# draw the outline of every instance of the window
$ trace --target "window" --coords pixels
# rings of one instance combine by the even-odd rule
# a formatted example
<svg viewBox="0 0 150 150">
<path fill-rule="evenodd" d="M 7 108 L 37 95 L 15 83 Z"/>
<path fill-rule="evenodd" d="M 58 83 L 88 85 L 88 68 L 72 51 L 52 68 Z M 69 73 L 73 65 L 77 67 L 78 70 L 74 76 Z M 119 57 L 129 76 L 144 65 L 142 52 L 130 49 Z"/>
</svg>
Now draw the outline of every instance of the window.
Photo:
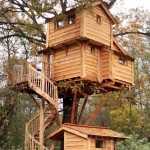
<svg viewBox="0 0 150 150">
<path fill-rule="evenodd" d="M 95 143 L 95 147 L 98 148 L 104 148 L 104 141 L 102 140 L 96 140 Z"/>
<path fill-rule="evenodd" d="M 60 20 L 56 22 L 56 27 L 57 29 L 60 28 L 64 27 L 64 21 L 62 20 Z"/>
<path fill-rule="evenodd" d="M 99 24 L 101 24 L 101 16 L 97 15 L 96 18 L 96 22 Z"/>
<path fill-rule="evenodd" d="M 91 46 L 91 53 L 94 54 L 95 52 L 95 47 L 93 46 Z"/>
<path fill-rule="evenodd" d="M 75 22 L 75 15 L 71 15 L 73 16 L 69 16 L 68 19 L 68 25 L 74 24 Z"/>
<path fill-rule="evenodd" d="M 126 61 L 125 58 L 121 57 L 119 57 L 119 61 L 118 59 L 119 64 L 126 65 Z"/>
</svg>

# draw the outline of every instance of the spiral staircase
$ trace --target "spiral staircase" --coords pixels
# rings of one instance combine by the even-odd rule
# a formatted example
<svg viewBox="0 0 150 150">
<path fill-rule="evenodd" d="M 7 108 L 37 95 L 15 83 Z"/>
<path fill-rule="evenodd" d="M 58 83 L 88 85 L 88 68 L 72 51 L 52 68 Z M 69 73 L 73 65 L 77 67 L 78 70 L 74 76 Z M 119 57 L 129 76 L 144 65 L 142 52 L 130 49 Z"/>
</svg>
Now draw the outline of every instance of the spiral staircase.
<svg viewBox="0 0 150 150">
<path fill-rule="evenodd" d="M 29 94 L 35 102 L 36 100 L 32 94 L 36 95 L 41 99 L 40 104 L 38 103 L 40 109 L 39 113 L 26 124 L 25 143 L 25 150 L 47 150 L 50 148 L 45 147 L 43 143 L 44 143 L 44 138 L 46 135 L 46 130 L 48 130 L 53 124 L 53 123 L 57 122 L 58 126 L 61 125 L 61 124 L 58 113 L 58 99 L 57 86 L 47 77 L 46 77 L 42 71 L 38 71 L 31 63 L 25 66 L 22 66 L 13 71 L 14 72 L 13 77 L 13 88 L 18 89 L 23 92 L 25 92 L 29 93 Z"/>
</svg>

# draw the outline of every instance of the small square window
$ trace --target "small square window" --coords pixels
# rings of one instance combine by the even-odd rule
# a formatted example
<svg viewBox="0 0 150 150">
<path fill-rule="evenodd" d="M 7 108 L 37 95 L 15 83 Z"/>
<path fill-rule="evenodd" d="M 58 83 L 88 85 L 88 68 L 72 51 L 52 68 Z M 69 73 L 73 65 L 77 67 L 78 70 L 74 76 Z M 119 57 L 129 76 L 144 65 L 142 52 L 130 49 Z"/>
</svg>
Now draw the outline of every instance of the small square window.
<svg viewBox="0 0 150 150">
<path fill-rule="evenodd" d="M 64 21 L 62 20 L 60 20 L 56 22 L 56 27 L 57 29 L 60 28 L 64 27 Z"/>
<path fill-rule="evenodd" d="M 94 54 L 95 52 L 95 47 L 93 46 L 91 46 L 91 53 Z"/>
<path fill-rule="evenodd" d="M 97 15 L 96 20 L 97 23 L 100 24 L 101 24 L 101 16 Z"/>
<path fill-rule="evenodd" d="M 119 57 L 119 61 L 118 59 L 119 64 L 126 65 L 126 61 L 125 58 L 121 57 Z"/>
<path fill-rule="evenodd" d="M 74 24 L 75 22 L 75 15 L 71 15 L 73 16 L 69 16 L 68 19 L 68 25 Z"/>
<path fill-rule="evenodd" d="M 96 140 L 95 143 L 95 147 L 98 148 L 104 148 L 104 141 L 102 140 Z"/>
</svg>

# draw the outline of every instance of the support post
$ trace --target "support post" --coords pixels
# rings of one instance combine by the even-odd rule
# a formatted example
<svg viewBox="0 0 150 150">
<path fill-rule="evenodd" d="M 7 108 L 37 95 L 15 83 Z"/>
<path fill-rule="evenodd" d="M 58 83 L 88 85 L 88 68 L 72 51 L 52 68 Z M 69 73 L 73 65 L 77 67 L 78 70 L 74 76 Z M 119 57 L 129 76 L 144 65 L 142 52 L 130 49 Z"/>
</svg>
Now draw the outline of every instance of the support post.
<svg viewBox="0 0 150 150">
<path fill-rule="evenodd" d="M 98 107 L 90 117 L 86 122 L 86 123 L 84 124 L 88 126 L 93 120 L 96 116 L 101 110 L 103 106 L 104 106 L 107 101 L 107 100 L 108 99 L 104 98 Z"/>
<path fill-rule="evenodd" d="M 76 106 L 77 100 L 77 90 L 75 90 L 73 99 L 72 110 L 71 121 L 72 125 L 74 123 L 75 115 Z"/>
<path fill-rule="evenodd" d="M 42 100 L 40 106 L 40 133 L 39 137 L 40 145 L 43 145 L 44 141 L 44 100 Z"/>
<path fill-rule="evenodd" d="M 50 150 L 54 150 L 54 146 L 55 142 L 52 138 L 50 142 Z"/>
<path fill-rule="evenodd" d="M 79 124 L 82 118 L 85 107 L 88 99 L 88 97 L 86 96 L 82 107 L 80 115 L 78 120 L 78 124 Z"/>
</svg>

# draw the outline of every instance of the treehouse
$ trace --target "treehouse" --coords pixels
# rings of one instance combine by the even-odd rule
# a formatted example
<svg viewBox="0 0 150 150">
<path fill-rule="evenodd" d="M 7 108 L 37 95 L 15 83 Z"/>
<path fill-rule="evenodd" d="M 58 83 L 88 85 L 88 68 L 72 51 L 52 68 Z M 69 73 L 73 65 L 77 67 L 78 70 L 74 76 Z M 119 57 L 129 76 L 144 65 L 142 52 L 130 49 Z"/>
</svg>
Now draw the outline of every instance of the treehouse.
<svg viewBox="0 0 150 150">
<path fill-rule="evenodd" d="M 133 84 L 133 63 L 134 61 L 119 44 L 113 36 L 112 27 L 113 24 L 117 24 L 117 22 L 105 6 L 101 0 L 92 3 L 91 6 L 87 7 L 86 6 L 81 9 L 72 9 L 66 12 L 64 17 L 53 18 L 47 21 L 48 30 L 47 30 L 46 49 L 39 51 L 42 56 L 42 70 L 37 67 L 37 64 L 33 63 L 24 63 L 21 65 L 14 66 L 12 73 L 11 88 L 17 91 L 28 93 L 31 98 L 36 104 L 39 109 L 39 113 L 26 124 L 25 146 L 25 150 L 48 150 L 48 148 L 44 146 L 45 140 L 51 140 L 50 146 L 50 150 L 54 150 L 54 141 L 56 140 L 64 141 L 64 150 L 76 149 L 97 150 L 95 149 L 114 150 L 114 140 L 120 138 L 127 138 L 124 136 L 111 130 L 105 128 L 89 127 L 90 124 L 97 114 L 101 111 L 107 100 L 105 97 L 101 100 L 99 105 L 86 122 L 84 126 L 76 125 L 71 125 L 75 123 L 79 124 L 83 116 L 85 107 L 88 100 L 88 95 L 94 94 L 91 91 L 90 86 L 84 86 L 81 93 L 74 85 L 75 90 L 70 92 L 71 87 L 68 83 L 69 90 L 64 92 L 65 96 L 62 96 L 60 87 L 55 84 L 65 80 L 70 81 L 70 79 L 77 82 L 82 81 L 85 83 L 89 83 L 92 85 L 96 83 L 96 87 L 105 91 L 105 92 L 125 89 L 129 89 Z M 63 99 L 63 105 L 64 109 L 63 113 L 65 122 L 72 124 L 62 124 L 58 110 L 58 97 Z M 77 111 L 79 104 L 79 100 L 82 96 L 85 99 L 82 106 L 80 115 L 77 117 Z M 58 128 L 50 134 L 49 132 L 51 127 L 55 122 L 58 124 Z"/>
<path fill-rule="evenodd" d="M 51 150 L 54 150 L 55 148 L 55 142 L 56 142 L 60 141 L 64 143 L 64 150 L 112 150 L 116 149 L 116 147 L 115 143 L 117 139 L 126 139 L 127 137 L 121 134 L 111 130 L 107 128 L 102 127 L 90 126 L 79 125 L 67 124 L 63 124 L 63 125 L 55 130 L 46 137 L 51 139 Z"/>
<path fill-rule="evenodd" d="M 119 44 L 113 36 L 112 25 L 117 24 L 116 20 L 105 6 L 102 1 L 97 1 L 87 8 L 77 9 L 72 9 L 66 12 L 65 17 L 61 19 L 56 19 L 54 18 L 47 20 L 47 25 L 48 27 L 47 32 L 46 49 L 38 52 L 43 55 L 43 69 L 46 76 L 58 82 L 63 80 L 72 79 L 77 79 L 85 81 L 89 80 L 93 82 L 100 83 L 100 86 L 104 88 L 115 89 L 128 89 L 134 83 L 133 74 L 133 65 L 134 59 L 129 56 L 125 51 Z"/>
</svg>

